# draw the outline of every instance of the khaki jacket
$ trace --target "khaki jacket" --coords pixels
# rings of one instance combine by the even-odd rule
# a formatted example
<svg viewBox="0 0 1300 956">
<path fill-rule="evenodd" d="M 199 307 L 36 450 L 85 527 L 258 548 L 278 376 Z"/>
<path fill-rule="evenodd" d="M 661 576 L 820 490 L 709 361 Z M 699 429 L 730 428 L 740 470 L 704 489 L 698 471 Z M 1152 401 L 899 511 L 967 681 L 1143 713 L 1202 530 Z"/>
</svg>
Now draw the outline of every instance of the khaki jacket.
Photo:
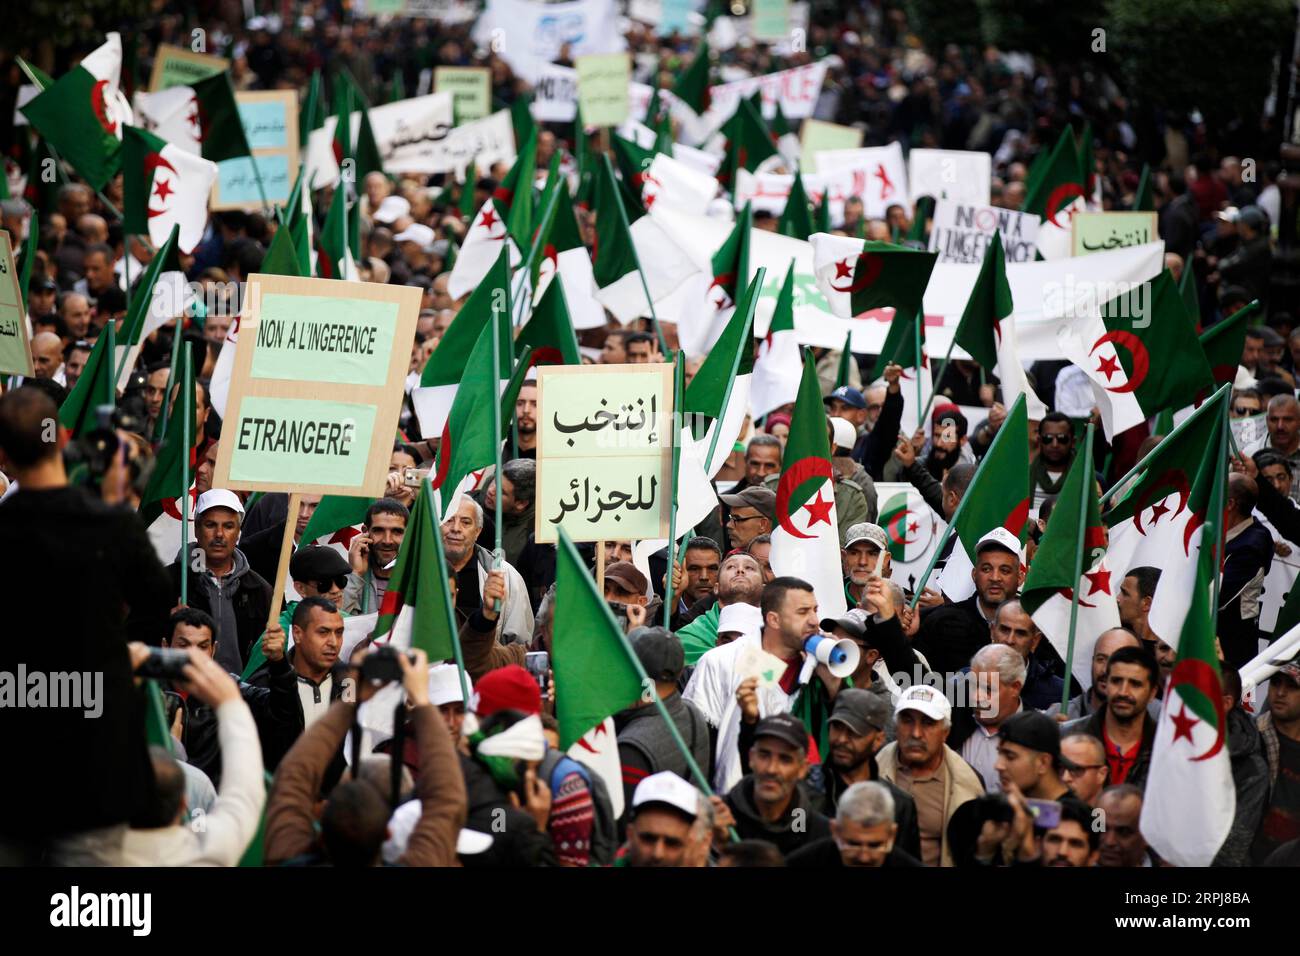
<svg viewBox="0 0 1300 956">
<path fill-rule="evenodd" d="M 957 808 L 967 802 L 984 795 L 984 788 L 976 772 L 952 749 L 944 744 L 945 777 L 947 786 L 945 796 L 943 832 L 941 842 L 941 866 L 950 867 L 954 865 L 948 837 L 948 824 Z M 897 785 L 897 773 L 898 765 L 896 753 L 897 743 L 891 742 L 881 749 L 876 758 L 881 778 Z"/>
</svg>

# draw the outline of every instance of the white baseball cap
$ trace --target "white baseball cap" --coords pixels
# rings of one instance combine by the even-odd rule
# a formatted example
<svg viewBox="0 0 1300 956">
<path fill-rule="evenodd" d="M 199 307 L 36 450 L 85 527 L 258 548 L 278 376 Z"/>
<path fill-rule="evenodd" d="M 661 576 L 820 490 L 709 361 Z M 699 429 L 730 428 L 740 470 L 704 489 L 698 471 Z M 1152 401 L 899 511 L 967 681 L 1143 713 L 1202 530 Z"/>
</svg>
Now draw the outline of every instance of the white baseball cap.
<svg viewBox="0 0 1300 956">
<path fill-rule="evenodd" d="M 762 630 L 762 615 L 759 608 L 749 604 L 741 603 L 735 603 L 721 608 L 718 621 L 717 633 L 738 632 L 745 636 L 758 635 Z"/>
<path fill-rule="evenodd" d="M 975 551 L 977 555 L 987 548 L 995 547 L 1009 552 L 1018 557 L 1021 553 L 1021 544 L 1019 538 L 1004 527 L 998 527 L 988 532 L 978 540 Z"/>
<path fill-rule="evenodd" d="M 375 221 L 387 224 L 393 223 L 399 219 L 410 214 L 410 202 L 403 197 L 395 195 L 391 195 L 382 200 L 372 217 Z"/>
<path fill-rule="evenodd" d="M 830 421 L 832 426 L 834 446 L 852 451 L 857 441 L 857 431 L 855 426 L 846 419 L 839 417 L 831 417 Z M 834 447 L 831 453 L 834 454 Z"/>
<path fill-rule="evenodd" d="M 699 811 L 699 793 L 694 786 L 672 771 L 663 771 L 644 778 L 638 785 L 633 793 L 632 804 L 633 811 L 650 803 L 666 804 L 681 812 L 692 819 L 697 818 Z"/>
<path fill-rule="evenodd" d="M 430 667 L 428 677 L 428 692 L 430 703 L 437 706 L 455 702 L 464 702 L 458 668 L 455 664 L 444 663 Z M 471 694 L 473 685 L 467 673 L 466 684 Z"/>
<path fill-rule="evenodd" d="M 414 223 L 394 236 L 394 242 L 413 242 L 420 246 L 423 251 L 431 251 L 436 238 L 434 231 L 429 227 L 421 223 Z"/>
<path fill-rule="evenodd" d="M 951 719 L 951 705 L 942 691 L 935 687 L 924 684 L 917 684 L 909 687 L 899 696 L 895 706 L 895 717 L 904 711 L 909 709 L 918 711 L 934 720 L 942 721 Z"/>
<path fill-rule="evenodd" d="M 195 516 L 197 517 L 212 508 L 219 507 L 227 508 L 242 516 L 245 512 L 243 505 L 235 493 L 226 489 L 211 489 L 198 496 L 195 508 Z"/>
</svg>

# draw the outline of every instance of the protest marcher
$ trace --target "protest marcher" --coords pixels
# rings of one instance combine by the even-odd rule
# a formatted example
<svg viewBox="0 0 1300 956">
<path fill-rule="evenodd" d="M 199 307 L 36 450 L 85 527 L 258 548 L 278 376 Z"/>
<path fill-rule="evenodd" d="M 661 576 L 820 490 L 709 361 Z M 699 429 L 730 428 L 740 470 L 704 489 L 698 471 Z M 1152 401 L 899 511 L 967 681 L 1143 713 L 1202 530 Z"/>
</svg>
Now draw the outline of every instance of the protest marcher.
<svg viewBox="0 0 1300 956">
<path fill-rule="evenodd" d="M 978 650 L 970 661 L 970 669 L 966 676 L 967 686 L 973 689 L 974 706 L 953 709 L 952 730 L 948 738 L 949 744 L 981 778 L 987 792 L 1002 790 L 1001 775 L 995 767 L 1000 758 L 1001 730 L 1011 719 L 1024 711 L 1023 692 L 1026 670 L 1025 661 L 1014 647 L 1003 644 L 992 644 Z"/>
<path fill-rule="evenodd" d="M 1091 867 L 1097 864 L 1100 851 L 1101 835 L 1092 824 L 1092 814 L 1076 801 L 1061 801 L 1060 821 L 1057 825 L 1046 830 L 1042 839 L 1042 865 L 1046 867 Z"/>
<path fill-rule="evenodd" d="M 1300 790 L 1296 782 L 1300 775 L 1296 768 L 1300 765 L 1300 663 L 1294 660 L 1288 662 L 1270 678 L 1265 712 L 1257 719 L 1268 762 L 1270 782 L 1269 796 L 1250 852 L 1253 862 L 1258 865 L 1281 846 L 1300 837 Z"/>
<path fill-rule="evenodd" d="M 1248 663 L 1258 652 L 1260 632 L 1259 621 L 1263 582 L 1270 569 L 1274 556 L 1272 535 L 1262 522 L 1253 516 L 1258 499 L 1257 483 L 1244 475 L 1230 475 L 1227 488 L 1223 577 L 1220 586 L 1220 605 L 1216 630 L 1227 664 L 1235 668 Z"/>
<path fill-rule="evenodd" d="M 831 823 L 832 836 L 815 841 L 789 855 L 786 865 L 821 867 L 856 866 L 883 867 L 918 867 L 923 865 L 919 859 L 900 845 L 895 805 L 898 795 L 884 784 L 864 781 L 852 785 L 843 794 Z"/>
<path fill-rule="evenodd" d="M 1154 653 L 1156 642 L 1160 639 L 1149 627 L 1149 614 L 1161 574 L 1158 568 L 1145 566 L 1130 569 L 1122 580 L 1116 604 L 1119 612 L 1121 625 L 1135 635 L 1145 647 Z"/>
<path fill-rule="evenodd" d="M 1146 708 L 1155 695 L 1159 679 L 1159 669 L 1153 655 L 1143 648 L 1121 647 L 1110 655 L 1105 672 L 1106 706 L 1090 716 L 1061 724 L 1061 734 L 1086 733 L 1104 742 L 1110 785 L 1128 784 L 1141 791 L 1147 781 L 1156 724 Z"/>
<path fill-rule="evenodd" d="M 483 526 L 483 509 L 469 496 L 461 495 L 456 512 L 447 515 L 441 526 L 444 550 L 449 566 L 449 573 L 455 576 L 457 584 L 457 616 L 459 625 L 480 608 L 489 571 L 494 570 L 492 553 L 475 543 Z M 534 616 L 523 579 L 513 566 L 506 562 L 497 569 L 505 574 L 506 592 L 496 625 L 497 635 L 510 640 L 526 642 L 533 632 Z"/>
<path fill-rule="evenodd" d="M 830 835 L 830 822 L 825 816 L 813 809 L 803 782 L 808 770 L 807 759 L 809 736 L 802 722 L 791 714 L 783 713 L 758 720 L 752 730 L 752 745 L 745 756 L 746 774 L 727 795 L 726 802 L 735 819 L 737 831 L 743 839 L 763 839 L 774 844 L 787 858 L 802 845 Z"/>
<path fill-rule="evenodd" d="M 756 536 L 770 534 L 776 524 L 775 511 L 776 496 L 774 491 L 760 485 L 747 487 L 736 493 L 719 495 L 720 501 L 730 509 L 726 529 L 731 550 L 744 550 Z"/>
<path fill-rule="evenodd" d="M 1026 675 L 1021 695 L 1026 707 L 1038 710 L 1048 710 L 1054 703 L 1059 709 L 1064 681 L 1052 671 L 1051 666 L 1036 654 L 1044 646 L 1042 642 L 1043 634 L 1017 599 L 1010 598 L 998 606 L 991 625 L 992 643 L 1010 645 L 1020 653 L 1026 664 Z"/>
<path fill-rule="evenodd" d="M 1097 865 L 1103 867 L 1149 867 L 1158 865 L 1158 861 L 1142 835 L 1139 824 L 1143 802 L 1142 790 L 1131 784 L 1116 784 L 1103 791 L 1097 808 L 1105 814 L 1106 826 L 1101 835 Z"/>
<path fill-rule="evenodd" d="M 687 665 L 695 665 L 703 654 L 718 644 L 721 614 L 726 608 L 737 605 L 748 605 L 758 610 L 764 585 L 762 570 L 757 560 L 748 554 L 732 552 L 722 561 L 719 572 L 716 600 L 702 599 L 692 607 L 694 618 L 677 632 L 677 638 L 681 641 Z M 700 604 L 708 605 L 701 609 Z"/>
<path fill-rule="evenodd" d="M 1263 739 L 1254 719 L 1241 705 L 1242 690 L 1240 672 L 1226 666 L 1223 671 L 1227 725 L 1227 745 L 1230 753 L 1235 799 L 1235 806 L 1232 827 L 1215 857 L 1213 866 L 1245 866 L 1249 864 L 1251 845 L 1259 828 L 1270 788 L 1269 768 Z"/>
<path fill-rule="evenodd" d="M 501 486 L 503 490 L 502 505 L 502 545 L 507 563 L 519 567 L 519 559 L 530 539 L 535 521 L 536 463 L 528 458 L 517 458 L 503 464 Z M 488 481 L 481 503 L 486 515 L 494 514 L 497 481 L 494 477 Z"/>
<path fill-rule="evenodd" d="M 1060 744 L 1062 760 L 1061 779 L 1079 799 L 1090 806 L 1095 807 L 1108 781 L 1109 771 L 1104 745 L 1100 739 L 1089 734 L 1075 733 L 1062 738 Z"/>
<path fill-rule="evenodd" d="M 1065 716 L 1067 720 L 1077 720 L 1091 715 L 1104 708 L 1106 699 L 1105 674 L 1110 655 L 1122 647 L 1141 648 L 1141 643 L 1127 628 L 1114 628 L 1101 633 L 1097 638 L 1090 664 L 1091 674 L 1091 684 L 1085 692 L 1070 699 Z M 1054 707 L 1046 711 L 1051 714 L 1059 713 L 1059 698 Z"/>
<path fill-rule="evenodd" d="M 709 803 L 699 791 L 675 773 L 663 771 L 644 779 L 638 784 L 631 800 L 627 827 L 628 837 L 615 865 L 638 867 L 702 867 L 708 865 L 709 846 L 712 840 L 713 815 Z"/>
<path fill-rule="evenodd" d="M 693 537 L 687 544 L 683 560 L 675 564 L 673 579 L 673 593 L 678 595 L 678 602 L 672 613 L 670 623 L 673 630 L 678 630 L 697 617 L 691 610 L 699 602 L 710 602 L 717 597 L 722 558 L 721 548 L 712 539 L 704 537 Z"/>
<path fill-rule="evenodd" d="M 1050 412 L 1039 422 L 1038 437 L 1038 453 L 1030 469 L 1034 499 L 1031 505 L 1036 512 L 1047 496 L 1058 495 L 1074 455 L 1075 437 L 1073 424 L 1067 416 L 1059 412 Z"/>
<path fill-rule="evenodd" d="M 362 523 L 361 533 L 352 538 L 347 551 L 351 572 L 343 600 L 344 606 L 355 606 L 358 613 L 363 614 L 378 610 L 386 592 L 394 563 L 409 520 L 409 512 L 405 505 L 392 499 L 383 498 L 377 501 L 368 508 Z"/>
</svg>

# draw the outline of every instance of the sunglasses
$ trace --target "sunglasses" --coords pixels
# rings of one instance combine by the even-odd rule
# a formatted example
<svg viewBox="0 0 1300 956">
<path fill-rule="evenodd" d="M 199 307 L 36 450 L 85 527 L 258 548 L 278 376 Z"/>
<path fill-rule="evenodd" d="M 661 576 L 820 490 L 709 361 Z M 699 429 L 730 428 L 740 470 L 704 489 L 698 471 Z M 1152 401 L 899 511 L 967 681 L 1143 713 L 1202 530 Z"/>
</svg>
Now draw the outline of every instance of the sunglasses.
<svg viewBox="0 0 1300 956">
<path fill-rule="evenodd" d="M 763 517 L 763 515 L 758 514 L 747 516 L 739 516 L 733 513 L 729 515 L 727 523 L 732 524 L 738 524 L 746 522 L 750 520 L 755 520 Z"/>
<path fill-rule="evenodd" d="M 313 582 L 316 588 L 322 592 L 327 592 L 331 590 L 335 587 L 342 589 L 346 587 L 348 579 L 346 575 L 340 575 L 325 579 L 319 579 Z"/>
<path fill-rule="evenodd" d="M 1237 406 L 1233 406 L 1233 413 L 1239 416 L 1246 416 L 1258 414 L 1260 413 L 1260 408 L 1249 406 Z"/>
<path fill-rule="evenodd" d="M 1067 435 L 1039 435 L 1040 444 L 1053 444 L 1068 445 L 1072 440 L 1073 436 Z"/>
</svg>

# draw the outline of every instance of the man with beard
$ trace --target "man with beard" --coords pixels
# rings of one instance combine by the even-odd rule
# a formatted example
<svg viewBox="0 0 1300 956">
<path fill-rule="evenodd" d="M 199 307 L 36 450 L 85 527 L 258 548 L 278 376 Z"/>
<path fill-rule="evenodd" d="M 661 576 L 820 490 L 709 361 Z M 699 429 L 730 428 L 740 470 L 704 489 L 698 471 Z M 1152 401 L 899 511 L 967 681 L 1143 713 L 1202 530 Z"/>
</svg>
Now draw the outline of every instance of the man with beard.
<svg viewBox="0 0 1300 956">
<path fill-rule="evenodd" d="M 863 606 L 867 584 L 876 575 L 879 566 L 879 576 L 887 580 L 891 577 L 891 556 L 888 551 L 886 535 L 883 528 L 874 524 L 864 522 L 853 525 L 847 530 L 841 553 L 842 567 L 845 579 L 845 596 L 850 606 Z"/>
<path fill-rule="evenodd" d="M 718 625 L 722 609 L 732 604 L 746 604 L 758 608 L 764 584 L 762 570 L 756 559 L 747 554 L 734 553 L 727 556 L 720 566 L 716 601 L 701 609 L 698 602 L 691 609 L 696 617 L 676 633 L 683 646 L 686 665 L 695 665 L 706 652 L 717 646 Z"/>
<path fill-rule="evenodd" d="M 352 571 L 349 577 L 343 600 L 344 605 L 356 607 L 359 615 L 378 610 L 387 591 L 393 563 L 396 559 L 409 519 L 409 511 L 401 503 L 389 498 L 381 498 L 368 508 L 362 523 L 362 532 L 354 537 L 349 546 L 348 558 Z"/>
<path fill-rule="evenodd" d="M 1141 648 L 1141 643 L 1134 634 L 1124 627 L 1105 630 L 1095 642 L 1091 664 L 1091 686 L 1087 691 L 1070 699 L 1066 715 L 1067 719 L 1072 721 L 1089 716 L 1104 708 L 1106 696 L 1104 676 L 1110 656 L 1121 647 Z M 1059 701 L 1055 708 L 1047 712 L 1054 714 L 1059 710 Z"/>
<path fill-rule="evenodd" d="M 976 561 L 972 573 L 976 593 L 961 602 L 937 607 L 924 616 L 915 643 L 916 649 L 924 654 L 933 669 L 941 673 L 954 673 L 965 667 L 974 653 L 992 641 L 990 628 L 998 607 L 1004 600 L 1015 595 L 1023 581 L 1017 536 L 1003 528 L 995 528 L 979 539 L 976 548 Z"/>
<path fill-rule="evenodd" d="M 1159 676 L 1158 665 L 1153 655 L 1144 648 L 1122 647 L 1111 655 L 1105 672 L 1106 708 L 1088 717 L 1061 725 L 1062 736 L 1080 732 L 1090 734 L 1103 742 L 1112 785 L 1129 784 L 1141 790 L 1144 786 L 1149 769 L 1157 722 L 1146 710 L 1155 693 Z"/>
<path fill-rule="evenodd" d="M 627 826 L 627 841 L 615 864 L 636 867 L 707 867 L 712 834 L 712 812 L 709 803 L 699 791 L 676 774 L 664 771 L 646 778 L 639 783 L 632 797 Z"/>
<path fill-rule="evenodd" d="M 1031 464 L 1030 471 L 1033 498 L 1032 506 L 1036 514 L 1046 497 L 1059 494 L 1073 457 L 1075 440 L 1072 422 L 1064 413 L 1054 411 L 1044 415 L 1039 427 L 1038 453 Z"/>
<path fill-rule="evenodd" d="M 701 603 L 705 609 L 712 604 L 717 592 L 722 555 L 720 547 L 710 537 L 696 536 L 687 543 L 683 564 L 675 564 L 673 575 L 673 589 L 678 598 L 678 605 L 674 609 L 670 623 L 675 632 L 694 619 L 693 606 Z"/>
<path fill-rule="evenodd" d="M 516 451 L 512 453 L 509 438 L 503 446 L 502 460 L 513 458 L 535 459 L 537 442 L 536 420 L 537 412 L 537 389 L 535 380 L 528 380 L 521 385 L 515 403 L 515 421 L 517 436 Z"/>
<path fill-rule="evenodd" d="M 735 827 L 742 839 L 762 839 L 774 844 L 786 858 L 805 844 L 830 836 L 830 823 L 827 817 L 812 808 L 810 797 L 802 782 L 808 773 L 808 733 L 802 721 L 790 713 L 778 713 L 758 721 L 753 732 L 753 744 L 746 754 L 750 772 L 729 791 L 725 800 L 735 819 Z"/>
<path fill-rule="evenodd" d="M 876 781 L 892 795 L 898 843 L 910 855 L 920 857 L 920 840 L 915 803 L 909 795 L 890 782 L 880 780 L 875 754 L 885 745 L 891 707 L 882 696 L 861 688 L 847 688 L 837 695 L 828 728 L 831 747 L 827 762 L 814 767 L 809 775 L 808 784 L 815 809 L 829 816 L 836 810 L 843 796 L 852 786 L 865 781 Z"/>
<path fill-rule="evenodd" d="M 506 560 L 518 566 L 520 557 L 534 537 L 537 464 L 530 456 L 505 461 L 502 467 L 502 478 L 499 484 L 502 491 L 502 547 Z M 483 494 L 482 503 L 486 515 L 495 515 L 498 481 L 494 477 L 489 479 Z M 494 544 L 496 534 L 489 529 Z M 483 540 L 485 547 L 490 543 Z"/>
<path fill-rule="evenodd" d="M 446 515 L 441 525 L 445 556 L 457 586 L 456 613 L 458 627 L 463 625 L 483 606 L 484 586 L 490 571 L 494 569 L 492 553 L 476 544 L 483 522 L 482 508 L 469 495 L 460 495 L 457 510 Z M 505 574 L 506 592 L 495 621 L 495 629 L 499 638 L 526 643 L 532 640 L 534 619 L 526 585 L 520 574 L 511 564 L 503 561 L 498 569 Z"/>
<path fill-rule="evenodd" d="M 1068 800 L 1061 803 L 1060 822 L 1054 827 L 1047 830 L 1043 837 L 1041 864 L 1046 867 L 1089 867 L 1097 865 L 1102 834 L 1094 829 L 1089 809 L 1077 801 Z"/>
<path fill-rule="evenodd" d="M 286 518 L 248 537 L 243 543 L 242 549 L 249 560 L 250 566 L 266 580 L 275 581 L 287 517 L 286 509 Z M 293 534 L 293 544 L 294 554 L 300 548 L 312 542 L 302 542 L 302 536 L 322 496 L 317 494 L 302 493 L 300 497 L 300 505 Z M 348 614 L 354 609 L 348 607 Z"/>
<path fill-rule="evenodd" d="M 955 405 L 941 405 L 932 412 L 932 429 L 929 452 L 924 459 L 925 468 L 935 480 L 942 481 L 948 470 L 961 461 L 968 460 L 966 452 L 968 423 L 965 417 Z"/>
</svg>

